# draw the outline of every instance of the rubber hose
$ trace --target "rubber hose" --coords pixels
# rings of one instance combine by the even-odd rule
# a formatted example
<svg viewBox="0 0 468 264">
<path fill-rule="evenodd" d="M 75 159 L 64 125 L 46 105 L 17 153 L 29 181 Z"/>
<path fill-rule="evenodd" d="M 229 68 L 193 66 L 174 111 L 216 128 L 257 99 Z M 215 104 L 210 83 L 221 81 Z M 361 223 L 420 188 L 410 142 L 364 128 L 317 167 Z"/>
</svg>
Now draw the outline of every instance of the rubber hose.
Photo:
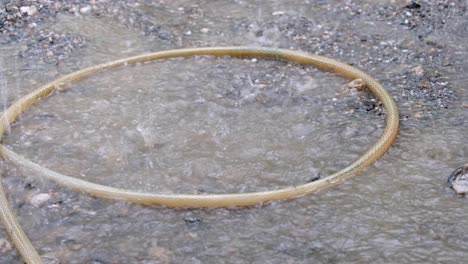
<svg viewBox="0 0 468 264">
<path fill-rule="evenodd" d="M 386 111 L 386 127 L 380 138 L 361 156 L 345 168 L 327 177 L 302 185 L 261 192 L 224 194 L 181 194 L 167 195 L 126 190 L 93 183 L 87 181 L 64 175 L 41 166 L 17 154 L 0 143 L 0 155 L 4 158 L 19 166 L 23 166 L 37 173 L 35 176 L 42 177 L 53 181 L 60 185 L 98 197 L 126 200 L 132 202 L 141 204 L 191 208 L 249 206 L 266 203 L 273 201 L 289 199 L 308 194 L 333 186 L 357 174 L 380 158 L 391 146 L 397 136 L 399 127 L 399 118 L 398 109 L 393 99 L 381 85 L 368 74 L 347 64 L 321 56 L 298 51 L 273 48 L 247 47 L 211 47 L 209 48 L 194 48 L 170 50 L 136 56 L 94 66 L 66 75 L 43 86 L 21 98 L 5 111 L 0 118 L 0 142 L 8 127 L 16 120 L 19 115 L 41 99 L 47 97 L 56 90 L 70 83 L 76 82 L 102 71 L 126 65 L 157 60 L 179 57 L 186 57 L 198 55 L 267 58 L 294 62 L 306 65 L 313 65 L 328 71 L 334 72 L 351 79 L 362 79 L 364 85 L 374 96 L 380 100 Z M 0 216 L 8 234 L 26 263 L 41 263 L 41 259 L 17 221 L 15 216 L 8 204 L 4 190 L 0 181 Z"/>
</svg>

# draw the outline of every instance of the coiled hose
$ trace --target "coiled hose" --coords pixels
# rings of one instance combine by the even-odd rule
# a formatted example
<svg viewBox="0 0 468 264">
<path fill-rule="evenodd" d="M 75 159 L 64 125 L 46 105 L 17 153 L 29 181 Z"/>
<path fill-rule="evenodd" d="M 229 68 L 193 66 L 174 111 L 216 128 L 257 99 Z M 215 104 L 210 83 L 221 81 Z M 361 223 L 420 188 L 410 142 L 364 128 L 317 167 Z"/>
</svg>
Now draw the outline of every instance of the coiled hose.
<svg viewBox="0 0 468 264">
<path fill-rule="evenodd" d="M 216 207 L 250 206 L 278 200 L 290 199 L 312 193 L 335 185 L 357 174 L 380 158 L 391 146 L 398 134 L 399 122 L 399 116 L 397 106 L 392 98 L 377 81 L 366 73 L 347 64 L 325 57 L 297 51 L 273 48 L 245 47 L 211 47 L 209 48 L 194 48 L 170 50 L 136 56 L 94 66 L 66 75 L 43 86 L 21 98 L 5 111 L 0 118 L 0 142 L 8 127 L 16 120 L 19 115 L 41 99 L 46 97 L 64 85 L 81 80 L 102 71 L 130 64 L 179 57 L 186 57 L 198 55 L 244 57 L 267 58 L 289 61 L 307 65 L 313 65 L 328 71 L 334 72 L 351 79 L 362 79 L 363 83 L 372 94 L 380 100 L 386 111 L 386 127 L 379 140 L 361 156 L 345 168 L 327 177 L 302 185 L 261 192 L 224 194 L 181 194 L 167 195 L 132 191 L 106 186 L 67 176 L 43 167 L 14 152 L 0 143 L 0 155 L 18 166 L 23 166 L 36 173 L 38 177 L 42 177 L 53 181 L 60 185 L 98 197 L 118 199 L 142 204 L 189 208 Z M 42 263 L 41 259 L 17 221 L 9 205 L 0 178 L 0 217 L 8 234 L 26 263 Z"/>
</svg>

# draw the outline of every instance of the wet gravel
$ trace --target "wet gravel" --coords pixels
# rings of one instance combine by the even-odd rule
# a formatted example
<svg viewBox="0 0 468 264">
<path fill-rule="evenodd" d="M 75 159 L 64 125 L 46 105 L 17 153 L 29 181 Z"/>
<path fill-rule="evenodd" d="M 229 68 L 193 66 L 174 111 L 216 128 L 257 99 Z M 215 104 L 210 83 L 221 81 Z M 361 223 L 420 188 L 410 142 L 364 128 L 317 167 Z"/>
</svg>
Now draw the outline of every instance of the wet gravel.
<svg viewBox="0 0 468 264">
<path fill-rule="evenodd" d="M 311 16 L 292 14 L 282 11 L 277 11 L 268 19 L 260 20 L 247 16 L 239 18 L 226 18 L 232 22 L 227 25 L 238 35 L 254 35 L 263 46 L 276 46 L 291 47 L 342 59 L 361 68 L 369 69 L 380 67 L 384 64 L 394 65 L 395 70 L 388 72 L 383 81 L 393 93 L 398 102 L 408 102 L 429 105 L 430 109 L 450 108 L 457 98 L 452 89 L 448 74 L 459 66 L 464 59 L 457 55 L 458 45 L 468 33 L 468 23 L 466 19 L 466 0 L 446 0 L 442 1 L 397 1 L 392 5 L 364 3 L 349 1 L 344 4 L 322 4 L 327 13 L 328 20 L 316 20 Z M 104 16 L 113 17 L 127 27 L 140 32 L 150 39 L 155 38 L 172 47 L 184 47 L 198 44 L 191 32 L 215 33 L 204 27 L 200 28 L 200 24 L 211 16 L 206 14 L 203 4 L 176 5 L 162 2 L 132 1 L 63 1 L 19 0 L 17 1 L 4 1 L 0 10 L 0 43 L 18 43 L 25 46 L 18 56 L 40 59 L 49 63 L 57 63 L 82 49 L 88 40 L 82 36 L 41 29 L 42 25 L 55 19 L 60 14 L 79 16 Z M 175 17 L 183 17 L 184 25 L 161 18 L 160 14 L 170 14 Z M 151 13 L 137 7 L 145 5 L 157 11 Z M 360 25 L 367 23 L 372 29 L 359 30 Z M 249 7 L 254 8 L 260 3 L 252 2 Z M 399 35 L 410 37 L 399 38 Z M 386 36 L 395 35 L 391 38 Z"/>
<path fill-rule="evenodd" d="M 47 26 L 58 20 L 59 16 L 110 18 L 133 31 L 146 40 L 155 40 L 164 48 L 222 45 L 230 44 L 234 45 L 254 43 L 258 45 L 299 49 L 336 58 L 371 72 L 391 93 L 402 108 L 401 116 L 405 127 L 426 120 L 436 114 L 449 117 L 451 112 L 468 111 L 463 95 L 451 79 L 457 73 L 466 71 L 468 42 L 467 2 L 463 0 L 411 1 L 393 1 L 389 4 L 378 1 L 311 1 L 310 5 L 318 5 L 327 15 L 317 19 L 307 14 L 307 8 L 302 12 L 294 13 L 284 5 L 271 8 L 271 15 L 260 19 L 250 11 L 262 6 L 262 1 L 235 2 L 249 14 L 222 15 L 212 11 L 209 1 L 197 3 L 189 1 L 92 1 L 0 0 L 0 45 L 17 45 L 21 47 L 15 56 L 21 60 L 57 65 L 79 56 L 94 40 L 75 32 L 59 32 Z M 98 210 L 108 206 L 113 207 L 115 214 L 107 217 L 111 219 L 118 219 L 148 208 L 130 208 L 125 204 L 104 204 L 99 200 L 80 195 L 60 192 L 61 188 L 43 190 L 38 182 L 33 184 L 19 177 L 5 177 L 4 182 L 10 194 L 9 198 L 14 208 L 35 207 L 49 210 L 39 210 L 39 216 L 56 223 L 75 214 L 85 215 L 91 221 L 95 218 Z M 267 107 L 299 103 L 303 98 L 296 93 L 292 95 L 280 89 L 264 91 L 251 102 Z M 353 96 L 346 100 L 344 108 L 384 115 L 379 102 L 369 96 L 359 94 L 360 100 Z M 147 256 L 132 256 L 123 260 L 131 261 L 148 258 L 158 259 L 160 263 L 169 263 L 173 255 L 171 251 L 152 242 L 145 242 L 144 247 L 148 249 Z M 189 236 L 196 237 L 200 231 L 209 228 L 210 215 L 202 217 L 194 212 L 187 213 L 181 221 L 187 227 Z M 223 95 L 227 103 L 243 102 L 242 88 L 251 85 L 252 80 L 232 76 L 232 84 Z M 0 263 L 13 263 L 18 261 L 18 256 L 0 228 Z M 80 236 L 83 230 L 68 230 L 59 243 L 69 251 L 78 251 L 82 248 Z M 312 254 L 320 249 L 291 246 L 286 242 L 278 247 L 284 254 L 294 256 Z M 108 263 L 100 258 L 110 252 L 97 252 L 88 257 L 89 263 Z M 60 257 L 51 256 L 49 263 L 64 263 L 68 256 L 65 249 Z M 90 208 L 81 208 L 68 200 L 87 200 Z M 277 69 L 272 68 L 270 74 L 277 80 L 288 77 L 277 74 Z M 97 235 L 104 237 L 111 232 L 118 232 L 110 227 Z M 223 21 L 222 25 L 217 27 L 207 22 L 215 19 Z M 453 120 L 455 125 L 463 125 L 465 121 Z M 271 86 L 271 83 L 252 83 L 256 85 Z M 117 246 L 113 254 L 119 255 L 119 240 Z M 320 178 L 318 172 L 310 181 Z M 12 186 L 25 186 L 20 191 Z M 122 249 L 126 244 L 120 240 Z M 37 117 L 47 119 L 51 116 Z M 37 202 L 28 203 L 32 199 Z"/>
</svg>

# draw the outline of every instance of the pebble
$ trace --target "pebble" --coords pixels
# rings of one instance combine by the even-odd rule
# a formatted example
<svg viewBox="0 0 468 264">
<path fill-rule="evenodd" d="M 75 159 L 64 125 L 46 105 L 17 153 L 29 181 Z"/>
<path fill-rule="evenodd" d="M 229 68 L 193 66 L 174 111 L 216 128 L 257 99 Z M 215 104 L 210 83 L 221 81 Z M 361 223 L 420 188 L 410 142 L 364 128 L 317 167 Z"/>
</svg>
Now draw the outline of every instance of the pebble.
<svg viewBox="0 0 468 264">
<path fill-rule="evenodd" d="M 23 14 L 27 14 L 29 16 L 33 16 L 37 14 L 38 12 L 37 8 L 34 6 L 21 6 L 20 8 L 20 12 Z"/>
<path fill-rule="evenodd" d="M 449 176 L 448 181 L 448 185 L 454 189 L 457 194 L 463 195 L 468 194 L 468 163 L 463 166 L 458 168 Z"/>
<path fill-rule="evenodd" d="M 285 12 L 283 11 L 276 11 L 271 14 L 274 16 L 280 16 L 285 14 Z"/>
<path fill-rule="evenodd" d="M 188 224 L 198 223 L 204 221 L 200 218 L 196 217 L 186 217 L 185 216 L 184 221 Z"/>
<path fill-rule="evenodd" d="M 45 203 L 46 202 L 51 198 L 51 195 L 47 193 L 40 193 L 35 195 L 30 199 L 30 203 L 35 206 L 38 207 Z"/>
<path fill-rule="evenodd" d="M 362 79 L 356 79 L 350 82 L 345 85 L 346 88 L 351 89 L 362 90 L 364 88 L 364 84 Z"/>
<path fill-rule="evenodd" d="M 209 31 L 209 29 L 207 28 L 202 28 L 200 31 L 203 33 L 208 33 Z"/>
<path fill-rule="evenodd" d="M 417 66 L 413 68 L 412 67 L 411 72 L 413 72 L 416 76 L 421 77 L 423 76 L 425 72 L 422 66 Z"/>
<path fill-rule="evenodd" d="M 88 6 L 83 6 L 85 7 L 80 8 L 80 13 L 83 14 L 87 14 L 91 12 L 92 8 L 91 6 L 87 5 Z"/>
</svg>

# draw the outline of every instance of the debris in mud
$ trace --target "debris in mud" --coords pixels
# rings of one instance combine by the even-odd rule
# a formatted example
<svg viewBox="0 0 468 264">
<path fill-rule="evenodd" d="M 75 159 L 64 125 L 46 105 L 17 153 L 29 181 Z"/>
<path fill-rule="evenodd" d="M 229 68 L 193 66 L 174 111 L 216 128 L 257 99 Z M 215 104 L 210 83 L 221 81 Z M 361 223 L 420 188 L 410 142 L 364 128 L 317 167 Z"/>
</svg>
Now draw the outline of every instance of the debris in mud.
<svg viewBox="0 0 468 264">
<path fill-rule="evenodd" d="M 38 58 L 48 63 L 56 63 L 62 60 L 67 58 L 77 49 L 81 48 L 85 46 L 87 41 L 84 37 L 70 34 L 71 33 L 58 33 L 51 31 L 41 31 L 36 34 L 33 37 L 26 45 L 27 48 L 19 54 L 21 57 L 30 58 Z"/>
</svg>

